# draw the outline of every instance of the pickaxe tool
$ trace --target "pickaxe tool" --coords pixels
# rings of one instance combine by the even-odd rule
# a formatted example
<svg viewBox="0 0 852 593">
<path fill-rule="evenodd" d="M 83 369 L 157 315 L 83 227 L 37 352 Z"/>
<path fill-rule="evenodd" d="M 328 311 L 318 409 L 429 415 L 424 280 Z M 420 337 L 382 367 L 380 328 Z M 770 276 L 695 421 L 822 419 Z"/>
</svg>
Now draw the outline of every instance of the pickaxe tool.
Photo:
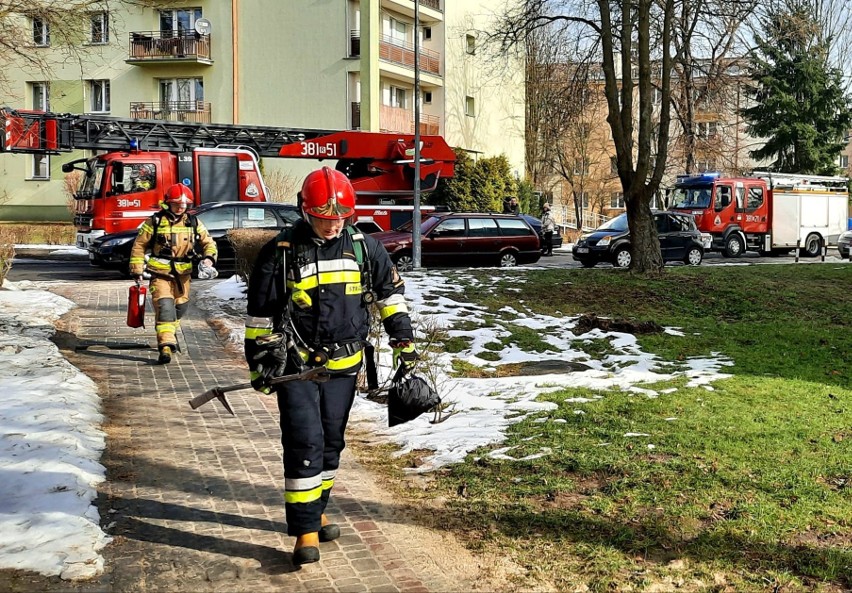
<svg viewBox="0 0 852 593">
<path fill-rule="evenodd" d="M 226 398 L 225 393 L 238 390 L 247 389 L 252 387 L 250 382 L 223 387 L 217 386 L 188 401 L 192 409 L 196 409 L 214 399 L 218 399 L 231 415 L 235 415 Z M 329 376 L 326 366 L 310 368 L 300 373 L 271 378 L 267 382 L 271 387 L 285 382 L 303 380 L 310 380 L 318 382 L 323 382 L 329 380 Z"/>
</svg>

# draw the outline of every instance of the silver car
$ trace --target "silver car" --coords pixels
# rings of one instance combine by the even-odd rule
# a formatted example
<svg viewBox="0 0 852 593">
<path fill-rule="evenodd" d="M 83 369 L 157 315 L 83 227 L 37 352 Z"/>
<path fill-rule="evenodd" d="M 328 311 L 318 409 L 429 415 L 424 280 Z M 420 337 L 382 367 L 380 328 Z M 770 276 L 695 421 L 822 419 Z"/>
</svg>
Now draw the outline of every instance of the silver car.
<svg viewBox="0 0 852 593">
<path fill-rule="evenodd" d="M 850 258 L 850 244 L 852 244 L 852 230 L 845 232 L 841 234 L 838 240 L 838 249 L 841 259 L 846 259 Z"/>
</svg>

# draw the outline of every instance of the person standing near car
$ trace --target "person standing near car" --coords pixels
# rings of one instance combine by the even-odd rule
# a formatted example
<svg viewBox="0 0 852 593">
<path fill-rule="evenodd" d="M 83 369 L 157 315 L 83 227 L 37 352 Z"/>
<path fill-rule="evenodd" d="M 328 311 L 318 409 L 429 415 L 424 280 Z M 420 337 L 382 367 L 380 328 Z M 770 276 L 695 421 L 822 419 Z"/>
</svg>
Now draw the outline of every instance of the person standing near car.
<svg viewBox="0 0 852 593">
<path fill-rule="evenodd" d="M 179 183 L 169 187 L 165 194 L 161 211 L 154 214 L 142 224 L 132 247 L 129 263 L 131 274 L 139 284 L 145 272 L 151 275 L 150 289 L 155 315 L 155 328 L 159 354 L 158 363 L 168 364 L 177 348 L 176 336 L 181 319 L 188 307 L 193 260 L 200 258 L 199 279 L 215 278 L 218 274 L 215 268 L 217 249 L 215 242 L 203 224 L 186 210 L 194 201 L 192 192 L 189 187 Z M 145 258 L 146 252 L 151 253 L 146 265 Z M 201 254 L 196 253 L 196 249 L 201 249 Z"/>
<path fill-rule="evenodd" d="M 393 351 L 395 364 L 417 360 L 410 318 L 404 295 L 404 284 L 382 243 L 349 225 L 355 213 L 355 191 L 344 173 L 325 167 L 308 174 L 298 195 L 303 218 L 295 227 L 283 232 L 261 249 L 248 281 L 245 354 L 254 388 L 269 393 L 271 378 L 319 369 L 323 376 L 280 383 L 275 386 L 280 416 L 285 480 L 284 503 L 288 534 L 296 537 L 292 561 L 296 566 L 319 561 L 319 543 L 336 539 L 340 534 L 339 526 L 329 523 L 325 513 L 345 442 L 344 435 L 356 389 L 356 375 L 362 365 L 363 351 L 369 332 L 369 305 L 376 304 Z"/>
<path fill-rule="evenodd" d="M 504 201 L 504 208 L 503 213 L 505 214 L 518 215 L 520 212 L 520 206 L 517 197 L 512 197 L 507 200 L 509 201 Z"/>
<path fill-rule="evenodd" d="M 543 210 L 541 220 L 541 226 L 544 240 L 543 255 L 548 256 L 553 256 L 553 237 L 556 226 L 555 222 L 551 213 L 551 206 L 546 202 L 543 206 Z"/>
</svg>

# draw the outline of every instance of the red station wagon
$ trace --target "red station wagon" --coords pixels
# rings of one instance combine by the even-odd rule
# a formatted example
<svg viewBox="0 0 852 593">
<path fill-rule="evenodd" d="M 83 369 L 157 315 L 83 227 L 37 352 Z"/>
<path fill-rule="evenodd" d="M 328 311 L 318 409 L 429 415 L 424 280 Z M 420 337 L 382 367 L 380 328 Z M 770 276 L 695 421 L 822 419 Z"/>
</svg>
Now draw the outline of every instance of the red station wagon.
<svg viewBox="0 0 852 593">
<path fill-rule="evenodd" d="M 538 235 L 524 219 L 518 216 L 510 215 L 475 213 L 435 213 L 423 217 L 421 227 L 421 262 L 426 267 L 475 266 L 496 266 L 507 267 L 539 261 L 541 255 Z M 412 267 L 412 221 L 392 231 L 373 234 L 386 248 L 400 271 L 409 271 Z"/>
</svg>

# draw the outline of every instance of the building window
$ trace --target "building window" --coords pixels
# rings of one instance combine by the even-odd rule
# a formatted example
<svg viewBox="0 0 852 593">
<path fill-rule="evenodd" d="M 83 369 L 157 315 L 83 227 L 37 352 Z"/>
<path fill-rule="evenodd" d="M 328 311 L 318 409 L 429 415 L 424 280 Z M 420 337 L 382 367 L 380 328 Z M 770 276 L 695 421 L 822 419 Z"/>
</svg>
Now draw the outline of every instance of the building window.
<svg viewBox="0 0 852 593">
<path fill-rule="evenodd" d="M 386 91 L 384 97 L 384 104 L 388 106 L 404 109 L 408 106 L 407 98 L 408 94 L 406 89 L 398 87 L 392 86 L 386 87 Z"/>
<path fill-rule="evenodd" d="M 699 173 L 710 172 L 716 171 L 715 160 L 711 159 L 707 160 L 702 160 L 696 161 L 696 168 Z"/>
<path fill-rule="evenodd" d="M 697 137 L 706 139 L 715 137 L 717 133 L 717 122 L 712 121 L 710 122 L 698 122 L 696 125 L 696 135 Z"/>
<path fill-rule="evenodd" d="M 91 99 L 90 104 L 90 110 L 93 112 L 110 112 L 110 80 L 91 80 L 89 83 L 89 91 Z"/>
<path fill-rule="evenodd" d="M 610 200 L 610 207 L 614 209 L 621 209 L 625 208 L 624 197 L 623 192 L 612 192 Z"/>
<path fill-rule="evenodd" d="M 44 47 L 50 45 L 49 31 L 49 27 L 47 23 L 41 19 L 34 16 L 32 20 L 33 32 L 33 40 L 35 45 Z"/>
<path fill-rule="evenodd" d="M 474 35 L 468 34 L 466 37 L 466 53 L 473 55 L 476 51 L 476 40 Z"/>
<path fill-rule="evenodd" d="M 573 175 L 586 175 L 588 167 L 585 159 L 577 159 L 574 164 Z"/>
<path fill-rule="evenodd" d="M 432 28 L 427 26 L 422 28 L 422 39 L 425 40 L 431 40 L 432 36 Z"/>
<path fill-rule="evenodd" d="M 589 200 L 589 196 L 588 192 L 581 192 L 578 197 L 583 209 L 588 210 L 590 206 Z"/>
<path fill-rule="evenodd" d="M 203 105 L 199 105 L 204 99 L 203 78 L 180 78 L 178 79 L 160 80 L 160 98 L 164 109 L 175 111 L 195 111 L 203 108 Z"/>
<path fill-rule="evenodd" d="M 32 157 L 32 166 L 31 179 L 50 179 L 49 164 L 49 157 L 46 155 L 34 154 Z"/>
<path fill-rule="evenodd" d="M 106 44 L 109 40 L 108 13 L 104 12 L 100 12 L 98 13 L 93 13 L 90 17 L 90 34 L 91 32 L 90 41 L 93 44 Z"/>
<path fill-rule="evenodd" d="M 471 117 L 475 117 L 476 114 L 475 109 L 475 101 L 474 97 L 466 96 L 465 99 L 465 115 Z"/>
<path fill-rule="evenodd" d="M 385 35 L 388 41 L 393 44 L 403 46 L 406 44 L 408 35 L 407 30 L 408 28 L 407 23 L 400 21 L 390 16 L 384 24 L 385 28 Z"/>
<path fill-rule="evenodd" d="M 160 12 L 160 27 L 161 33 L 165 38 L 170 33 L 176 33 L 179 37 L 194 31 L 195 22 L 202 17 L 202 8 L 188 8 L 186 9 L 166 10 Z"/>
<path fill-rule="evenodd" d="M 426 104 L 431 104 L 432 102 L 432 92 L 430 91 L 424 91 L 423 94 L 423 103 Z"/>
<path fill-rule="evenodd" d="M 613 175 L 618 173 L 618 164 L 617 157 L 613 156 L 614 157 L 610 157 L 610 171 Z"/>
<path fill-rule="evenodd" d="M 849 168 L 849 156 L 847 155 L 839 155 L 839 167 L 844 170 Z"/>
<path fill-rule="evenodd" d="M 49 87 L 47 82 L 34 82 L 30 83 L 32 96 L 32 110 L 49 111 Z"/>
</svg>

